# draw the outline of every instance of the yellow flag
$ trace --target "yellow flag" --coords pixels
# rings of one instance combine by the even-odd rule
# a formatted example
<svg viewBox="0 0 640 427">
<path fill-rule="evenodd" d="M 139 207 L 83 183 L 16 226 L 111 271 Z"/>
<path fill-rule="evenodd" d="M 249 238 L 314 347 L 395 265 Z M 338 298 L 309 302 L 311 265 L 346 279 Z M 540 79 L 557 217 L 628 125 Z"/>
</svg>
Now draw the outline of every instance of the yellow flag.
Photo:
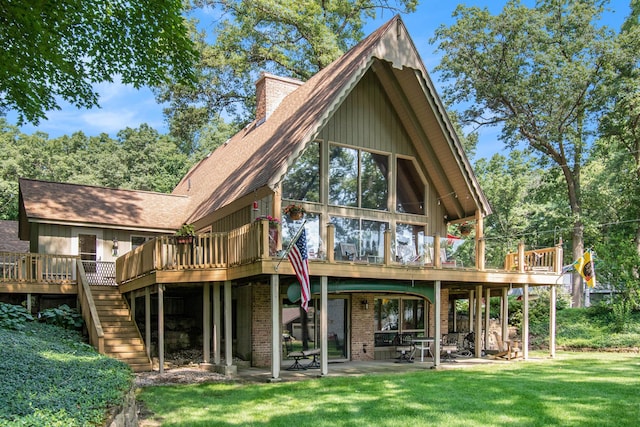
<svg viewBox="0 0 640 427">
<path fill-rule="evenodd" d="M 585 281 L 587 286 L 591 288 L 595 286 L 595 272 L 593 264 L 593 260 L 589 251 L 586 251 L 582 257 L 575 261 L 573 265 Z"/>
</svg>

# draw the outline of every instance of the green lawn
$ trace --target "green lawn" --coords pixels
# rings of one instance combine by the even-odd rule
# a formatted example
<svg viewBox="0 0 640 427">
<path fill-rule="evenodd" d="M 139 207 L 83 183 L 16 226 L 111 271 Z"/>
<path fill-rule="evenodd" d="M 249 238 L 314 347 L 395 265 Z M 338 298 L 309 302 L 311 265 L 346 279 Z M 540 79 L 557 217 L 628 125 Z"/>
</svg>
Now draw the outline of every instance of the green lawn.
<svg viewBox="0 0 640 427">
<path fill-rule="evenodd" d="M 472 426 L 506 425 L 525 426 L 636 426 L 640 417 L 640 358 L 638 354 L 598 353 L 563 353 L 555 359 L 486 365 L 463 369 L 427 370 L 398 375 L 370 375 L 362 377 L 334 377 L 286 383 L 264 384 L 218 383 L 187 386 L 160 386 L 143 388 L 138 397 L 164 426 L 419 426 L 423 425 Z"/>
</svg>

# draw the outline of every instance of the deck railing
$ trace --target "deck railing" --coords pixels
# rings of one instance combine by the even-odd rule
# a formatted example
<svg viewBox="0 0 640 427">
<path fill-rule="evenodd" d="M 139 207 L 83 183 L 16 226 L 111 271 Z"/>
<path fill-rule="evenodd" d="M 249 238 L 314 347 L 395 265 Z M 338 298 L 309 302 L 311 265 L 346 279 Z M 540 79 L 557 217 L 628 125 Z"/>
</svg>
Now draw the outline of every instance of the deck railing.
<svg viewBox="0 0 640 427">
<path fill-rule="evenodd" d="M 143 245 L 118 258 L 116 265 L 117 279 L 119 283 L 144 275 L 157 270 L 175 270 L 225 268 L 254 262 L 268 254 L 268 234 L 264 235 L 267 228 L 261 223 L 251 223 L 227 233 L 204 233 L 196 235 L 190 243 L 178 243 L 175 236 L 162 236 Z"/>
<path fill-rule="evenodd" d="M 78 256 L 68 255 L 59 255 L 28 253 L 1 252 L 0 255 L 0 282 L 31 282 L 64 283 L 75 282 L 75 274 L 76 262 L 79 258 Z"/>
<path fill-rule="evenodd" d="M 510 271 L 517 271 L 521 272 L 532 271 L 543 271 L 560 273 L 562 269 L 562 250 L 561 246 L 525 251 L 523 242 L 518 246 L 518 252 L 507 254 L 505 261 L 505 270 Z"/>
<path fill-rule="evenodd" d="M 116 266 L 118 284 L 136 278 L 154 271 L 165 270 L 185 270 L 225 268 L 246 264 L 274 256 L 273 250 L 270 255 L 268 221 L 250 223 L 230 232 L 197 234 L 191 243 L 183 244 L 177 242 L 174 236 L 163 236 L 149 242 L 118 258 Z M 327 247 L 337 248 L 322 257 L 310 256 L 310 262 L 317 261 L 333 263 L 349 262 L 371 264 L 394 265 L 400 264 L 418 268 L 443 268 L 484 270 L 484 262 L 476 265 L 477 259 L 484 257 L 484 245 L 478 244 L 472 239 L 463 240 L 433 236 L 426 236 L 419 242 L 422 246 L 401 253 L 399 246 L 393 239 L 389 230 L 384 233 L 384 253 L 374 255 L 351 257 L 340 255 L 351 253 L 353 244 L 335 241 L 334 227 L 331 223 L 327 228 Z M 524 244 L 520 245 L 518 253 L 507 254 L 504 268 L 508 271 L 535 271 L 558 272 L 562 262 L 562 247 L 557 247 L 528 251 L 524 251 Z M 524 266 L 523 270 L 518 269 L 519 264 Z M 460 252 L 465 256 L 457 256 Z"/>
</svg>

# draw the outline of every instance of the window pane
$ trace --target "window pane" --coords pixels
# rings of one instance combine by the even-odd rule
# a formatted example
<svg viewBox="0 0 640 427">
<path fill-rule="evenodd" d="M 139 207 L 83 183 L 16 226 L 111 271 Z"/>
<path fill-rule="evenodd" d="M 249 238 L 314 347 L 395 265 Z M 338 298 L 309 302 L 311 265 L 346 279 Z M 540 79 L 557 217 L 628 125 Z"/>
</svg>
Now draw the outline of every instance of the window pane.
<svg viewBox="0 0 640 427">
<path fill-rule="evenodd" d="M 361 207 L 364 208 L 380 210 L 387 210 L 388 184 L 387 178 L 388 172 L 388 156 L 362 151 L 361 156 L 361 184 L 362 200 Z"/>
<path fill-rule="evenodd" d="M 335 226 L 335 250 L 334 255 L 336 260 L 353 260 L 360 257 L 359 226 L 359 220 L 355 219 L 339 217 L 331 217 L 331 221 Z"/>
<path fill-rule="evenodd" d="M 424 214 L 424 205 L 425 187 L 412 161 L 408 159 L 398 158 L 397 163 L 396 208 L 397 212 L 416 214 Z"/>
<path fill-rule="evenodd" d="M 324 248 L 320 236 L 320 216 L 317 214 L 307 212 L 304 217 L 306 221 L 305 226 L 306 231 L 308 255 L 310 259 L 324 258 Z M 283 215 L 282 222 L 282 235 L 283 249 L 288 248 L 293 238 L 302 225 L 302 221 L 292 221 L 288 215 Z"/>
<path fill-rule="evenodd" d="M 302 155 L 287 172 L 282 184 L 283 198 L 293 200 L 307 201 L 316 202 L 320 202 L 320 174 L 319 167 L 320 163 L 319 150 L 319 143 L 311 143 Z"/>
<path fill-rule="evenodd" d="M 399 299 L 377 298 L 374 301 L 374 309 L 375 311 L 374 316 L 375 326 L 374 324 L 375 331 L 398 331 L 399 309 Z"/>
<path fill-rule="evenodd" d="M 357 194 L 358 196 L 358 150 L 336 146 L 331 146 L 329 162 L 329 203 L 335 205 L 356 207 L 358 203 Z"/>
<path fill-rule="evenodd" d="M 404 263 L 420 262 L 423 258 L 425 253 L 425 244 L 426 242 L 424 230 L 424 226 L 421 226 L 409 224 L 397 223 L 396 228 L 396 238 L 395 243 L 396 249 L 395 253 L 396 257 L 396 261 Z"/>
<path fill-rule="evenodd" d="M 424 330 L 424 300 L 403 299 L 403 331 L 420 330 Z"/>
<path fill-rule="evenodd" d="M 384 233 L 388 228 L 388 223 L 368 220 L 362 220 L 361 243 L 362 253 L 367 256 L 367 260 L 371 263 L 382 263 L 384 254 Z"/>
</svg>

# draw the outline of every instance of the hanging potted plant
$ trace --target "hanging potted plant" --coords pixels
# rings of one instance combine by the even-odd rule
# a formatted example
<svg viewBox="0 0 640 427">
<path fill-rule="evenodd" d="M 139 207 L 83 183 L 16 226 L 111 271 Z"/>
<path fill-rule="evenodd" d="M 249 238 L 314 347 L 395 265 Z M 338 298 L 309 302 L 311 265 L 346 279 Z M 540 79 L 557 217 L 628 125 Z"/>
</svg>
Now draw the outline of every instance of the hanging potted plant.
<svg viewBox="0 0 640 427">
<path fill-rule="evenodd" d="M 193 224 L 183 224 L 180 229 L 177 230 L 175 234 L 176 242 L 179 244 L 188 244 L 192 243 L 195 235 L 195 230 Z"/>
<path fill-rule="evenodd" d="M 264 220 L 268 220 L 269 232 L 269 253 L 271 256 L 275 255 L 277 251 L 278 235 L 278 229 L 280 222 L 280 220 L 276 218 L 269 215 L 261 216 L 256 218 L 256 223 Z"/>
<path fill-rule="evenodd" d="M 467 222 L 464 222 L 458 226 L 458 230 L 462 236 L 468 236 L 470 233 L 472 229 L 472 225 Z"/>
<path fill-rule="evenodd" d="M 300 205 L 291 204 L 287 206 L 283 210 L 286 215 L 287 215 L 293 220 L 298 220 L 302 218 L 306 212 L 304 208 Z"/>
</svg>

